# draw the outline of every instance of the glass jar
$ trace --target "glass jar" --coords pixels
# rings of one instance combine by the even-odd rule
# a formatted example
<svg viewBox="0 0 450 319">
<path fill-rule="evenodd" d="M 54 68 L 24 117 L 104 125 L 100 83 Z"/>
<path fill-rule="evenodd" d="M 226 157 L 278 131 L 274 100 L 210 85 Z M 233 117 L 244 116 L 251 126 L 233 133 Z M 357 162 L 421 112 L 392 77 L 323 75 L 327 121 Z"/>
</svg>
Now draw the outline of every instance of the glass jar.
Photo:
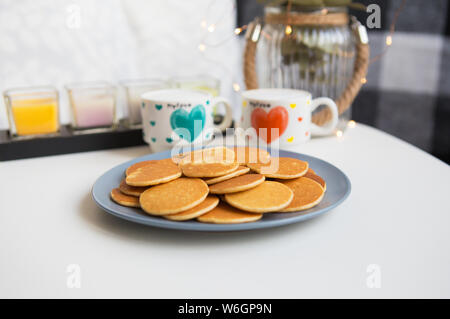
<svg viewBox="0 0 450 319">
<path fill-rule="evenodd" d="M 127 127 L 133 128 L 137 128 L 142 127 L 141 109 L 142 105 L 142 101 L 141 97 L 144 93 L 156 90 L 169 88 L 170 84 L 167 80 L 163 79 L 149 78 L 151 79 L 124 80 L 120 82 L 120 86 L 124 94 L 126 106 L 125 110 L 127 115 L 125 122 Z"/>
<path fill-rule="evenodd" d="M 60 128 L 59 113 L 59 97 L 57 89 L 53 87 L 28 87 L 24 88 L 10 89 L 4 92 L 4 97 L 9 119 L 10 133 L 12 137 L 30 138 L 35 136 L 50 135 L 58 133 Z"/>
<path fill-rule="evenodd" d="M 108 131 L 116 128 L 116 88 L 108 82 L 102 81 L 96 82 L 89 82 L 69 84 L 65 86 L 68 95 L 71 108 L 72 118 L 72 128 L 79 133 L 83 131 L 88 132 L 92 130 L 99 131 Z"/>
<path fill-rule="evenodd" d="M 286 15 L 286 6 L 266 6 L 265 11 L 265 23 L 261 31 L 256 51 L 256 71 L 259 88 L 289 88 L 306 90 L 312 93 L 313 97 L 325 96 L 337 100 L 344 91 L 352 76 L 355 56 L 355 38 L 348 24 L 334 26 L 330 25 L 301 25 L 277 23 L 268 18 L 272 16 Z M 324 15 L 330 13 L 347 13 L 347 7 L 309 8 L 292 6 L 290 14 Z M 340 114 L 337 130 L 343 130 L 351 116 L 351 106 Z M 315 112 L 319 112 L 323 109 L 319 107 Z"/>
</svg>

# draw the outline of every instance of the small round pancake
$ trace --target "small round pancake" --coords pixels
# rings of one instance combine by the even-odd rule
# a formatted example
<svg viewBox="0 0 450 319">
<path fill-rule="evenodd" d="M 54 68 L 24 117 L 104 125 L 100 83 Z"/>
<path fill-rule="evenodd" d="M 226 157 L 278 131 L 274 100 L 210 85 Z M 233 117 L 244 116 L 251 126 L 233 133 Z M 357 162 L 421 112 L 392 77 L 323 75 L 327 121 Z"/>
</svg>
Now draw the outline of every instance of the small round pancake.
<svg viewBox="0 0 450 319">
<path fill-rule="evenodd" d="M 148 189 L 140 196 L 139 201 L 142 209 L 147 213 L 153 215 L 166 215 L 179 213 L 194 207 L 202 202 L 207 197 L 209 190 L 207 185 L 203 180 L 196 178 L 178 178 L 178 179 L 159 185 L 157 185 Z"/>
<path fill-rule="evenodd" d="M 224 175 L 218 177 L 206 178 L 203 180 L 209 185 L 210 185 L 224 181 L 247 173 L 250 171 L 250 168 L 249 168 L 245 166 L 239 166 L 236 170 L 228 174 Z"/>
<path fill-rule="evenodd" d="M 191 162 L 193 163 L 180 164 L 181 169 L 184 175 L 190 177 L 202 177 L 202 178 L 223 176 L 231 173 L 237 170 L 240 164 L 236 163 L 203 163 Z"/>
<path fill-rule="evenodd" d="M 265 150 L 253 147 L 250 147 L 238 146 L 233 148 L 235 155 L 235 161 L 241 164 L 256 163 L 267 163 L 270 159 L 270 153 Z"/>
<path fill-rule="evenodd" d="M 216 147 L 193 151 L 189 153 L 179 161 L 179 165 L 184 175 L 190 177 L 216 177 L 228 174 L 234 171 L 239 167 L 238 163 L 234 162 L 234 151 L 224 147 Z"/>
<path fill-rule="evenodd" d="M 281 182 L 290 188 L 294 193 L 294 198 L 290 204 L 285 208 L 280 210 L 280 212 L 289 212 L 305 210 L 314 206 L 318 204 L 322 199 L 324 195 L 324 190 L 320 184 L 313 180 L 309 178 L 303 177 L 291 180 Z"/>
<path fill-rule="evenodd" d="M 183 165 L 189 163 L 231 163 L 235 162 L 235 156 L 234 151 L 228 148 L 224 147 L 213 147 L 211 148 L 207 148 L 193 151 L 182 155 L 177 158 L 178 164 Z"/>
<path fill-rule="evenodd" d="M 303 176 L 308 170 L 308 163 L 294 158 L 284 157 L 272 157 L 269 163 L 265 164 L 257 163 L 248 163 L 247 166 L 252 170 L 267 177 L 273 178 L 284 179 L 291 179 Z"/>
<path fill-rule="evenodd" d="M 309 169 L 308 171 L 303 177 L 309 178 L 315 181 L 321 185 L 324 190 L 325 192 L 326 190 L 326 182 L 321 177 L 314 173 L 311 173 Z"/>
<path fill-rule="evenodd" d="M 141 187 L 131 186 L 127 184 L 126 183 L 125 179 L 123 179 L 120 184 L 119 187 L 120 191 L 125 194 L 131 196 L 139 197 L 148 187 Z"/>
<path fill-rule="evenodd" d="M 137 197 L 127 195 L 122 193 L 119 189 L 120 188 L 115 188 L 111 191 L 110 195 L 114 202 L 115 202 L 120 205 L 130 207 L 140 207 L 139 200 Z"/>
<path fill-rule="evenodd" d="M 219 198 L 213 195 L 208 195 L 205 200 L 198 205 L 192 208 L 182 212 L 176 214 L 168 215 L 163 216 L 167 219 L 175 221 L 183 221 L 192 219 L 200 216 L 210 211 L 215 208 L 218 204 L 219 202 Z"/>
<path fill-rule="evenodd" d="M 294 197 L 293 192 L 290 188 L 278 182 L 272 181 L 264 181 L 263 183 L 251 189 L 237 193 L 225 194 L 225 199 L 227 203 L 239 209 L 250 212 L 265 213 L 279 211 L 289 205 Z"/>
<path fill-rule="evenodd" d="M 228 180 L 218 183 L 209 186 L 210 193 L 215 194 L 225 194 L 239 192 L 247 190 L 255 187 L 264 182 L 265 178 L 264 175 L 258 174 L 246 174 L 236 177 L 232 178 Z"/>
<path fill-rule="evenodd" d="M 241 211 L 221 201 L 214 209 L 207 213 L 197 218 L 198 222 L 221 224 L 232 224 L 252 222 L 256 221 L 262 218 L 262 214 L 256 213 L 249 213 Z"/>
<path fill-rule="evenodd" d="M 177 178 L 181 176 L 181 170 L 170 158 L 168 159 L 150 161 L 146 161 L 145 164 L 137 163 L 133 165 L 127 169 L 126 183 L 131 186 L 137 186 L 141 187 L 155 185 L 168 182 Z"/>
</svg>

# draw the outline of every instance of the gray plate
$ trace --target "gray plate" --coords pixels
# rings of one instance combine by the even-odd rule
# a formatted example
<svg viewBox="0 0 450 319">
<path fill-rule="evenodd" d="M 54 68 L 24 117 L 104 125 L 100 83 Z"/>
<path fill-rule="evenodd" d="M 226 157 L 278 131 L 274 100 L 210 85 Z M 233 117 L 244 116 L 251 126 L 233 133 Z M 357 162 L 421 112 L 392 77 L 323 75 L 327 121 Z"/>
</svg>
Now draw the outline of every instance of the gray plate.
<svg viewBox="0 0 450 319">
<path fill-rule="evenodd" d="M 310 209 L 301 212 L 279 213 L 275 213 L 265 214 L 262 219 L 256 222 L 239 224 L 211 224 L 201 223 L 194 220 L 179 222 L 167 220 L 163 218 L 148 215 L 144 213 L 139 209 L 121 206 L 112 201 L 110 197 L 110 192 L 112 188 L 116 187 L 124 177 L 125 169 L 134 163 L 146 160 L 156 160 L 170 157 L 170 151 L 153 154 L 140 157 L 117 166 L 102 175 L 95 183 L 92 190 L 92 195 L 94 200 L 100 208 L 113 215 L 130 221 L 151 226 L 172 229 L 199 231 L 233 231 L 248 230 L 274 227 L 299 222 L 312 218 L 324 213 L 336 207 L 344 201 L 350 193 L 351 187 L 350 181 L 342 171 L 329 163 L 314 157 L 298 153 L 280 150 L 279 157 L 292 157 L 308 162 L 311 168 L 327 182 L 327 190 L 320 204 Z"/>
</svg>

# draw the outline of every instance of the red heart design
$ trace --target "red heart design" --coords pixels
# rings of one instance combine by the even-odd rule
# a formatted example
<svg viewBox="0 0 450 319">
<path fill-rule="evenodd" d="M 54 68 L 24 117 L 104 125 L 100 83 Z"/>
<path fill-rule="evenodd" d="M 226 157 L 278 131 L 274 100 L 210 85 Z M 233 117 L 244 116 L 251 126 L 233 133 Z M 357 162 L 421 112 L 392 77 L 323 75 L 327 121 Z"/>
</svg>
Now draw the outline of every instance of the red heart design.
<svg viewBox="0 0 450 319">
<path fill-rule="evenodd" d="M 285 108 L 281 106 L 277 106 L 269 111 L 267 114 L 263 108 L 257 108 L 252 111 L 251 117 L 251 121 L 252 127 L 256 128 L 257 135 L 267 142 L 268 145 L 273 141 L 279 138 L 284 132 L 287 127 L 288 123 L 289 116 L 288 112 Z M 278 128 L 278 133 L 274 132 L 272 135 L 272 128 Z M 261 128 L 266 128 L 267 130 L 261 130 L 261 137 L 259 129 Z M 263 133 L 266 131 L 267 134 Z"/>
</svg>

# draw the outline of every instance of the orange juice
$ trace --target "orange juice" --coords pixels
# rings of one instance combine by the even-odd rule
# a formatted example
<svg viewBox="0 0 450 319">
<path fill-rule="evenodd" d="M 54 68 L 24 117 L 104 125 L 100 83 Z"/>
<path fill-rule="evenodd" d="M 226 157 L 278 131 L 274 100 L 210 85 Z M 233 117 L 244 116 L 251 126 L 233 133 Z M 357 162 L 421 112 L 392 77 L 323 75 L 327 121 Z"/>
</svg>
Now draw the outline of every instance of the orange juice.
<svg viewBox="0 0 450 319">
<path fill-rule="evenodd" d="M 59 128 L 58 111 L 58 101 L 54 98 L 31 98 L 27 99 L 12 99 L 11 104 L 11 108 L 17 135 L 28 135 L 54 133 L 57 132 Z"/>
</svg>

